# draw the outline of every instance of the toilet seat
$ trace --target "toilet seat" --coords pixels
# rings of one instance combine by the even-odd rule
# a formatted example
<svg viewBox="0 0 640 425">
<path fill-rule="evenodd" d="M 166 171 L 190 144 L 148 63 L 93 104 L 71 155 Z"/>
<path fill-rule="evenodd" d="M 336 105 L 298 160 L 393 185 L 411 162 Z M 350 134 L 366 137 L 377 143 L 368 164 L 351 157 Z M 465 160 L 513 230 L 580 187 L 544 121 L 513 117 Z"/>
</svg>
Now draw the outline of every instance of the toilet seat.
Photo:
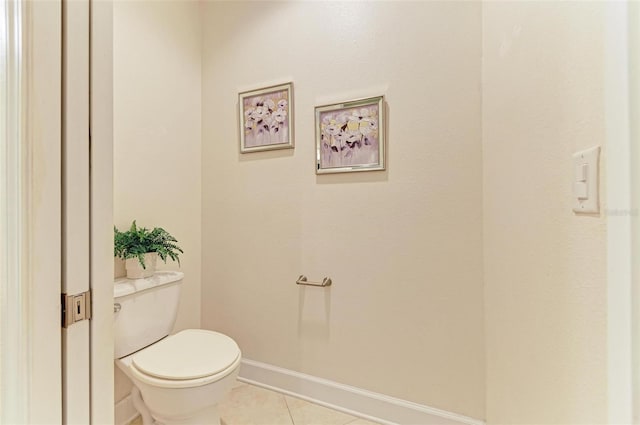
<svg viewBox="0 0 640 425">
<path fill-rule="evenodd" d="M 160 341 L 134 354 L 131 359 L 130 372 L 139 380 L 153 386 L 168 388 L 181 388 L 205 385 L 220 379 L 232 372 L 239 366 L 241 355 L 240 350 L 234 340 L 217 332 L 198 329 L 189 329 L 167 337 Z"/>
</svg>

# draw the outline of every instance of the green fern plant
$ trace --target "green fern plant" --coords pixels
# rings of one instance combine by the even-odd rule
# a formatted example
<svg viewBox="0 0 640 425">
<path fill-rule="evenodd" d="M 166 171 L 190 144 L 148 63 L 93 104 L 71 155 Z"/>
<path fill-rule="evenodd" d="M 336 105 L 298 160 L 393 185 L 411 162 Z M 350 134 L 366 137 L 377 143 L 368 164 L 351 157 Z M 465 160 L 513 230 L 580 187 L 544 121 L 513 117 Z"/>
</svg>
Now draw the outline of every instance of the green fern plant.
<svg viewBox="0 0 640 425">
<path fill-rule="evenodd" d="M 137 258 L 144 269 L 146 269 L 144 258 L 144 254 L 156 252 L 161 259 L 166 263 L 168 257 L 175 261 L 180 265 L 179 254 L 184 252 L 177 244 L 177 240 L 163 228 L 156 227 L 152 230 L 137 226 L 135 219 L 129 230 L 121 232 L 114 225 L 114 255 L 124 260 L 132 258 Z"/>
</svg>

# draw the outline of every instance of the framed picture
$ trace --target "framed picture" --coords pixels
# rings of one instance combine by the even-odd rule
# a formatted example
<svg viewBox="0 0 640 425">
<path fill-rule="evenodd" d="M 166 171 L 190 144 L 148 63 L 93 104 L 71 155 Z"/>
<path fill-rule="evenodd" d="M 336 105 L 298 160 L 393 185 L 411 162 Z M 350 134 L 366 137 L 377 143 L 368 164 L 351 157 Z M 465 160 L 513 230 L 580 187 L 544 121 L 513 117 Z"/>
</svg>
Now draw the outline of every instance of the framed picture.
<svg viewBox="0 0 640 425">
<path fill-rule="evenodd" d="M 323 106 L 315 107 L 316 131 L 316 174 L 385 170 L 385 146 L 384 95 L 370 98 Z"/>
<path fill-rule="evenodd" d="M 279 149 L 294 148 L 293 119 L 293 83 L 289 83 L 245 92 L 239 94 L 240 149 L 240 153 Z"/>
</svg>

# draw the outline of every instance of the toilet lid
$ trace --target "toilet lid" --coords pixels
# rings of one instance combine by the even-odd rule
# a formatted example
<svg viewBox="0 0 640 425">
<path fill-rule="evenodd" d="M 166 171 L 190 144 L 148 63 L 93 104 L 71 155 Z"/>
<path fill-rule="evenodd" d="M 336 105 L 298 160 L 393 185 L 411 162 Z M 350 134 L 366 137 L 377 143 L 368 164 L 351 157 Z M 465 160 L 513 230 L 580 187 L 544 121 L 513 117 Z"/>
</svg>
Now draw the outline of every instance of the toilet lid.
<svg viewBox="0 0 640 425">
<path fill-rule="evenodd" d="M 173 380 L 195 379 L 215 374 L 229 368 L 236 360 L 240 354 L 239 348 L 233 339 L 220 333 L 212 331 L 189 329 L 170 336 L 134 354 L 132 358 L 133 365 L 141 372 L 159 378 Z"/>
</svg>

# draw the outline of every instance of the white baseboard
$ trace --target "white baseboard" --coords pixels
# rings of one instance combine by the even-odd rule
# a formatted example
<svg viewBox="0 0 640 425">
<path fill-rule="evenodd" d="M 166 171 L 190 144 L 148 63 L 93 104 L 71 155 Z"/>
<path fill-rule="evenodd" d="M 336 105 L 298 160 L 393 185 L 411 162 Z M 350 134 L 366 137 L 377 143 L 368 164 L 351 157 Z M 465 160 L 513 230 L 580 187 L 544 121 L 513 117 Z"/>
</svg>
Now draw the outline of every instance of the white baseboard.
<svg viewBox="0 0 640 425">
<path fill-rule="evenodd" d="M 350 386 L 248 359 L 243 359 L 240 370 L 238 380 L 299 398 L 336 410 L 372 421 L 387 425 L 484 425 L 483 421 L 423 405 Z"/>
<path fill-rule="evenodd" d="M 115 425 L 127 425 L 134 419 L 139 415 L 133 404 L 132 400 L 131 395 L 129 395 L 116 403 L 115 408 Z"/>
</svg>

